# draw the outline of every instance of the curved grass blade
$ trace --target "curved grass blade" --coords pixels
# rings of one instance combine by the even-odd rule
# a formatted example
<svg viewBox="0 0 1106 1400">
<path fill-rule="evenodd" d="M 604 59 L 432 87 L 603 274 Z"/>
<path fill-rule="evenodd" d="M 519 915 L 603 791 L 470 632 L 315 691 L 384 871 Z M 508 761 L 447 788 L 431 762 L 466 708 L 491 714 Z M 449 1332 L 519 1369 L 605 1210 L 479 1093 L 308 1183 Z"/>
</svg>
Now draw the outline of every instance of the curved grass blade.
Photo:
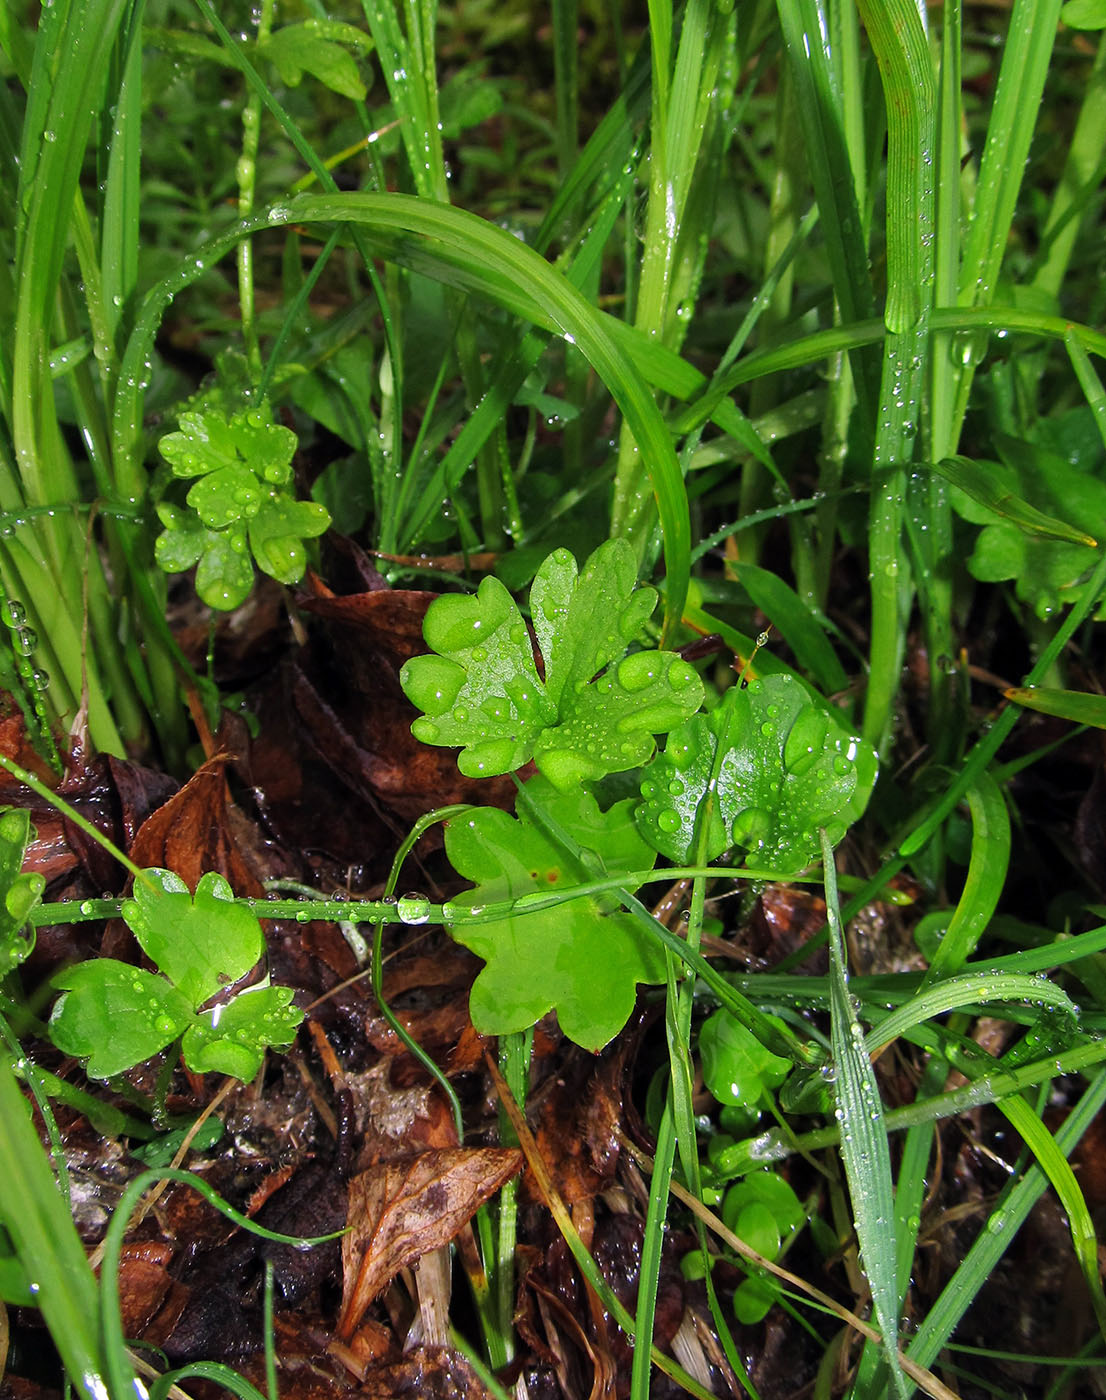
<svg viewBox="0 0 1106 1400">
<path fill-rule="evenodd" d="M 1052 1007 L 1074 1020 L 1077 1008 L 1064 991 L 1043 979 L 1019 974 L 980 972 L 947 978 L 910 998 L 906 1004 L 880 1021 L 866 1039 L 872 1050 L 887 1044 L 908 1030 L 934 1017 L 956 1009 L 1004 1001 L 1024 1001 Z"/>
<path fill-rule="evenodd" d="M 983 771 L 967 795 L 972 822 L 972 842 L 969 869 L 962 894 L 931 964 L 923 985 L 936 979 L 959 971 L 971 955 L 996 908 L 1005 883 L 1009 862 L 1011 840 L 1009 815 L 1002 792 L 989 773 Z"/>
<path fill-rule="evenodd" d="M 1023 1098 L 1013 1097 L 998 1101 L 997 1107 L 1007 1118 L 1033 1153 L 1040 1168 L 1047 1176 L 1059 1199 L 1067 1217 L 1073 1246 L 1089 1291 L 1100 1332 L 1106 1338 L 1106 1301 L 1098 1264 L 1098 1246 L 1094 1227 L 1086 1201 L 1073 1170 L 1052 1134 Z"/>
<path fill-rule="evenodd" d="M 996 1227 L 982 1229 L 967 1255 L 922 1323 L 907 1349 L 908 1358 L 926 1367 L 933 1362 L 1003 1255 L 1048 1184 L 1045 1173 L 1034 1165 L 1002 1196 L 991 1217 Z M 1070 1155 L 1106 1101 L 1106 1069 L 1097 1074 L 1076 1106 L 1057 1132 L 1055 1142 L 1058 1152 L 1065 1157 Z"/>
<path fill-rule="evenodd" d="M 0 1217 L 37 1288 L 36 1301 L 78 1395 L 90 1400 L 101 1400 L 109 1393 L 106 1386 L 107 1367 L 99 1335 L 100 1300 L 84 1250 L 28 1112 L 27 1103 L 16 1082 L 9 1059 L 5 1056 L 0 1064 L 0 1166 L 4 1187 L 0 1200 Z"/>
<path fill-rule="evenodd" d="M 664 633 L 667 638 L 679 621 L 689 581 L 690 515 L 679 464 L 664 420 L 633 360 L 614 342 L 604 318 L 564 276 L 518 239 L 471 213 L 402 194 L 300 195 L 280 207 L 275 218 L 269 215 L 243 221 L 227 234 L 205 246 L 147 295 L 127 349 L 120 379 L 125 383 L 131 365 L 137 380 L 167 302 L 203 270 L 224 255 L 242 237 L 263 227 L 291 222 L 352 225 L 361 230 L 374 250 L 445 282 L 479 292 L 540 327 L 555 331 L 580 349 L 610 391 L 640 447 L 654 491 L 663 534 L 667 578 Z M 132 455 L 138 450 L 130 426 L 134 407 L 122 393 L 117 400 L 114 426 Z"/>
<path fill-rule="evenodd" d="M 1093 548 L 1097 547 L 1097 541 L 1077 528 L 1038 510 L 1008 489 L 1008 476 L 990 463 L 953 455 L 933 464 L 931 469 L 955 487 L 1026 533 L 1060 540 Z"/>
<path fill-rule="evenodd" d="M 898 1352 L 898 1296 L 896 1249 L 894 1230 L 894 1198 L 887 1128 L 879 1089 L 848 988 L 843 925 L 840 912 L 833 848 L 824 829 L 821 833 L 828 924 L 830 931 L 831 1041 L 836 1074 L 837 1116 L 841 1128 L 840 1151 L 847 1177 L 859 1245 L 896 1392 L 904 1400 L 910 1394 Z"/>
</svg>

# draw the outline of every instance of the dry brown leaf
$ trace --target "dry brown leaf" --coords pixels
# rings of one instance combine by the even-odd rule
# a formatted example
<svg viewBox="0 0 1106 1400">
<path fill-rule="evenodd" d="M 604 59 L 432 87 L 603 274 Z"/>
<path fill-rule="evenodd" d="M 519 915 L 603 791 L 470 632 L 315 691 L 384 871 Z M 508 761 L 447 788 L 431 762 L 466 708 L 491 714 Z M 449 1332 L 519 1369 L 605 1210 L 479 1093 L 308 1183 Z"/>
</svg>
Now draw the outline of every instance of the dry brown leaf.
<svg viewBox="0 0 1106 1400">
<path fill-rule="evenodd" d="M 481 1205 L 522 1168 L 522 1154 L 516 1149 L 482 1149 L 451 1148 L 428 1151 L 404 1160 L 379 1164 L 349 1180 L 348 1232 L 342 1239 L 343 1277 L 343 1304 L 337 1334 L 345 1341 L 353 1336 L 366 1309 L 401 1268 L 449 1242 Z"/>
<path fill-rule="evenodd" d="M 238 896 L 259 897 L 265 893 L 259 877 L 242 852 L 229 826 L 223 760 L 215 759 L 204 764 L 182 789 L 149 816 L 140 826 L 129 855 L 141 867 L 160 867 L 174 870 L 193 890 L 202 874 L 212 870 L 223 875 Z"/>
</svg>

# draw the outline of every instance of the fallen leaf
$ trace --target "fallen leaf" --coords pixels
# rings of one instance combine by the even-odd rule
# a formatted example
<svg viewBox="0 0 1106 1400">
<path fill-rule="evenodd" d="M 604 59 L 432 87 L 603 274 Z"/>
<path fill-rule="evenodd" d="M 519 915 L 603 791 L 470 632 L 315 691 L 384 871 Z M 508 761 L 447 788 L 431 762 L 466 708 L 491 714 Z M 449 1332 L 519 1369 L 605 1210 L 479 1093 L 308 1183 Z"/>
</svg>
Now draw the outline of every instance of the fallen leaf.
<svg viewBox="0 0 1106 1400">
<path fill-rule="evenodd" d="M 370 1168 L 349 1181 L 349 1231 L 342 1240 L 344 1286 L 342 1310 L 337 1331 L 340 1338 L 349 1340 L 366 1310 L 397 1272 L 429 1251 L 447 1244 L 483 1203 L 521 1169 L 523 1157 L 517 1149 L 453 1148 L 423 1152 L 415 1157 Z"/>
<path fill-rule="evenodd" d="M 159 867 L 173 870 L 193 891 L 202 873 L 213 871 L 225 876 L 237 896 L 256 897 L 265 895 L 258 873 L 245 857 L 229 828 L 224 759 L 216 758 L 204 764 L 183 788 L 148 817 L 139 828 L 129 853 L 133 861 L 144 868 Z"/>
</svg>

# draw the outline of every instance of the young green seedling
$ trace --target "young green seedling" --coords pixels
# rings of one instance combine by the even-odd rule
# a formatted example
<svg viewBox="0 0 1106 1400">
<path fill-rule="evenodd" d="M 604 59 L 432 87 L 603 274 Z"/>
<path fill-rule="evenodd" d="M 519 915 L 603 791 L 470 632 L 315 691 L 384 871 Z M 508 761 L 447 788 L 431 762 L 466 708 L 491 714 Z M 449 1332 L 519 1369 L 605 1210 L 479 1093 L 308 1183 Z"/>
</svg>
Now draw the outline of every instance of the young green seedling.
<svg viewBox="0 0 1106 1400">
<path fill-rule="evenodd" d="M 146 1060 L 182 1036 L 183 1060 L 194 1073 L 217 1072 L 248 1080 L 258 1071 L 266 1048 L 290 1045 L 304 1013 L 290 1004 L 294 989 L 263 984 L 228 995 L 229 990 L 252 970 L 264 954 L 264 938 L 255 913 L 234 898 L 226 879 L 212 872 L 200 878 L 193 898 L 183 880 L 171 871 L 154 868 L 136 880 L 134 897 L 123 904 L 122 915 L 142 948 L 164 975 L 160 976 L 110 958 L 91 959 L 68 968 L 53 980 L 63 992 L 50 1018 L 50 1036 L 62 1052 L 88 1059 L 87 1073 L 94 1078 L 108 1078 Z"/>
<path fill-rule="evenodd" d="M 802 1227 L 806 1218 L 803 1207 L 791 1186 L 777 1173 L 758 1171 L 744 1178 L 728 1190 L 722 1206 L 722 1219 L 735 1234 L 769 1262 L 775 1262 L 780 1256 L 784 1243 Z M 762 1320 L 779 1295 L 779 1286 L 771 1276 L 756 1275 L 745 1280 L 735 1291 L 733 1302 L 735 1314 L 740 1322 L 749 1326 Z"/>
<path fill-rule="evenodd" d="M 186 494 L 187 508 L 162 500 L 156 509 L 164 530 L 156 542 L 156 561 L 167 572 L 179 572 L 197 565 L 196 588 L 202 600 L 215 609 L 230 610 L 243 602 L 253 585 L 254 561 L 261 570 L 286 585 L 300 581 L 306 566 L 305 540 L 323 534 L 331 520 L 322 504 L 298 501 L 287 489 L 297 440 L 293 431 L 273 423 L 268 403 L 230 414 L 213 407 L 180 414 L 180 430 L 161 439 L 159 448 L 177 478 L 197 478 Z"/>
</svg>

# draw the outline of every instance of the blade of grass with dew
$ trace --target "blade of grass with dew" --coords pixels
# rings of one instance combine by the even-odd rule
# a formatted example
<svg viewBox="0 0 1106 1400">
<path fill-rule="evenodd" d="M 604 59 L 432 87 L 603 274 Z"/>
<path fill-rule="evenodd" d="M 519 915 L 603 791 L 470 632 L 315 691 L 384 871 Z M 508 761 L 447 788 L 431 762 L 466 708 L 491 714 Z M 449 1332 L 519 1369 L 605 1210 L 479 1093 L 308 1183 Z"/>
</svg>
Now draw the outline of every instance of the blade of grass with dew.
<svg viewBox="0 0 1106 1400">
<path fill-rule="evenodd" d="M 835 860 L 832 846 L 824 830 L 821 834 L 828 922 L 830 929 L 831 1031 L 838 1117 L 841 1133 L 840 1150 L 848 1182 L 859 1246 L 895 1387 L 901 1398 L 909 1393 L 898 1355 L 898 1290 L 894 1222 L 894 1198 L 887 1130 L 879 1089 L 848 988 L 844 938 L 837 893 Z"/>
<path fill-rule="evenodd" d="M 1106 696 L 1097 694 L 1045 687 L 1014 687 L 1006 689 L 1003 693 L 1006 699 L 1020 706 L 1082 725 L 1087 725 L 1097 728 L 1106 728 Z"/>
<path fill-rule="evenodd" d="M 989 773 L 984 772 L 967 794 L 972 821 L 972 842 L 968 873 L 960 899 L 922 984 L 923 988 L 936 977 L 959 973 L 995 912 L 1008 872 L 1010 848 L 1010 819 L 1002 793 Z M 898 1279 L 907 1280 L 916 1246 L 934 1136 L 934 1123 L 917 1124 L 908 1130 L 902 1149 L 895 1202 Z M 948 1066 L 944 1057 L 934 1054 L 926 1068 L 917 1096 L 923 1098 L 940 1091 L 947 1077 Z M 900 1306 L 905 1300 L 905 1288 L 900 1296 Z"/>
<path fill-rule="evenodd" d="M 835 293 L 842 320 L 851 323 L 865 320 L 874 314 L 875 307 L 854 172 L 846 138 L 842 100 L 828 43 L 829 30 L 819 0 L 777 0 L 783 38 L 796 89 L 796 100 Z M 876 401 L 876 370 L 873 358 L 856 345 L 853 360 L 853 372 L 863 417 L 869 419 Z"/>
<path fill-rule="evenodd" d="M 1036 126 L 1026 115 L 1039 113 L 1063 0 L 1013 0 L 980 169 L 975 201 L 967 227 L 960 278 L 959 304 L 973 306 L 989 301 L 997 283 Z M 975 368 L 981 357 L 981 346 L 966 340 L 959 370 L 955 403 L 949 437 L 957 440 L 967 408 Z"/>
<path fill-rule="evenodd" d="M 416 193 L 424 199 L 449 203 L 450 189 L 444 155 L 436 68 L 435 39 L 438 0 L 403 0 L 404 26 L 399 26 L 399 7 L 376 0 L 362 0 L 362 7 L 376 46 L 381 70 L 400 124 L 400 128 Z M 483 539 L 486 547 L 496 551 L 503 546 L 504 475 L 508 469 L 502 423 L 481 445 L 476 458 L 476 476 Z M 454 345 L 471 410 L 477 408 L 486 387 L 473 321 L 451 294 Z"/>
<path fill-rule="evenodd" d="M 495 1088 L 511 1120 L 528 1163 L 541 1191 L 542 1196 L 585 1280 L 632 1344 L 635 1336 L 633 1319 L 606 1281 L 576 1230 L 568 1210 L 553 1183 L 532 1133 L 493 1061 L 486 1054 L 485 1062 Z M 648 1350 L 654 1365 L 687 1392 L 701 1400 L 712 1400 L 710 1393 L 689 1375 L 680 1366 L 654 1346 L 650 1345 Z"/>
<path fill-rule="evenodd" d="M 880 1020 L 866 1038 L 870 1053 L 891 1042 L 906 1030 L 953 1010 L 1007 1001 L 1020 1001 L 1054 1008 L 1075 1022 L 1076 1009 L 1070 998 L 1061 988 L 1039 978 L 1013 973 L 994 974 L 989 971 L 947 977 L 914 994 L 907 1003 Z"/>
<path fill-rule="evenodd" d="M 1065 162 L 1041 236 L 1043 258 L 1033 280 L 1033 286 L 1059 296 L 1079 232 L 1101 182 L 1102 133 L 1106 126 L 1106 45 L 1100 38 L 1089 78 L 1083 87 L 1079 115 Z"/>
<path fill-rule="evenodd" d="M 988 766 L 1016 724 L 1020 712 L 1013 707 L 1008 707 L 966 758 L 945 793 L 921 819 L 899 844 L 898 856 L 907 860 L 922 848 L 948 816 L 961 798 Z M 1077 629 L 1093 612 L 1106 588 L 1106 553 L 1104 553 L 1079 601 L 1073 606 L 1042 652 L 1026 681 L 1031 686 L 1045 676 Z"/>
<path fill-rule="evenodd" d="M 933 294 L 933 202 L 932 159 L 934 143 L 935 87 L 932 63 L 921 15 L 912 0 L 857 0 L 880 71 L 888 121 L 886 196 L 887 295 L 883 315 L 887 329 L 875 432 L 868 533 L 871 610 L 868 686 L 862 726 L 862 736 L 880 752 L 886 748 L 905 643 L 905 625 L 912 592 L 902 546 L 906 473 L 913 454 L 929 352 L 929 319 Z"/>
<path fill-rule="evenodd" d="M 671 59 L 673 16 L 671 0 L 651 0 L 649 7 L 653 83 L 650 131 L 649 188 L 641 270 L 633 325 L 648 335 L 662 340 L 671 325 L 668 314 L 679 240 L 696 237 L 685 221 L 710 105 L 722 100 L 716 83 L 723 50 L 732 40 L 733 31 L 727 17 L 709 0 L 689 0 L 684 9 L 674 66 Z M 644 474 L 652 475 L 649 446 L 638 440 L 632 424 L 624 420 L 620 438 L 611 517 L 611 534 L 628 539 L 639 559 L 643 559 L 651 530 L 651 504 L 642 488 Z"/>
<path fill-rule="evenodd" d="M 965 962 L 973 955 L 980 938 L 995 912 L 1007 878 L 1011 845 L 1010 817 L 1002 791 L 988 772 L 984 771 L 968 791 L 967 798 L 972 824 L 972 838 L 968 872 L 960 898 L 923 981 L 923 989 L 938 979 L 960 972 Z"/>
<path fill-rule="evenodd" d="M 106 367 L 114 367 L 121 345 L 119 331 L 124 315 L 134 314 L 133 300 L 138 283 L 139 251 L 139 210 L 141 196 L 142 23 L 145 4 L 139 3 L 131 10 L 121 34 L 123 53 L 121 83 L 113 105 L 101 225 L 100 265 L 102 298 L 108 326 L 112 356 Z M 107 397 L 110 402 L 111 386 L 107 385 Z"/>
<path fill-rule="evenodd" d="M 1099 377 L 1091 363 L 1085 347 L 1073 329 L 1069 327 L 1064 336 L 1066 349 L 1087 402 L 1093 413 L 1097 427 L 1104 443 L 1106 443 L 1106 395 Z"/>
<path fill-rule="evenodd" d="M 10 1061 L 4 1056 L 0 1058 L 0 1167 L 5 1185 L 0 1202 L 0 1217 L 35 1288 L 36 1302 L 49 1328 L 73 1387 L 86 1400 L 102 1400 L 107 1393 L 107 1370 L 99 1332 L 100 1304 L 95 1281 L 80 1240 L 31 1120 L 27 1102 L 14 1079 Z"/>
<path fill-rule="evenodd" d="M 960 456 L 942 458 L 932 464 L 930 470 L 1025 533 L 1084 545 L 1091 548 L 1097 547 L 1097 540 L 1064 521 L 1041 512 L 1008 490 L 1008 479 L 987 463 Z"/>
<path fill-rule="evenodd" d="M 919 578 L 919 604 L 925 629 L 929 678 L 928 734 L 935 763 L 947 760 L 956 730 L 951 721 L 952 681 L 942 660 L 955 654 L 952 615 L 952 572 L 945 564 L 954 554 L 952 513 L 947 486 L 941 477 L 930 474 L 923 482 L 911 481 L 915 526 L 909 535 L 915 573 Z M 962 0 L 946 0 L 941 13 L 941 36 L 935 125 L 934 272 L 934 303 L 939 306 L 956 305 L 960 267 L 962 112 L 961 56 Z M 953 435 L 953 405 L 955 394 L 955 369 L 952 359 L 952 337 L 944 332 L 933 332 L 927 382 L 929 413 L 923 416 L 924 459 L 932 463 L 955 453 L 958 444 Z"/>
</svg>

